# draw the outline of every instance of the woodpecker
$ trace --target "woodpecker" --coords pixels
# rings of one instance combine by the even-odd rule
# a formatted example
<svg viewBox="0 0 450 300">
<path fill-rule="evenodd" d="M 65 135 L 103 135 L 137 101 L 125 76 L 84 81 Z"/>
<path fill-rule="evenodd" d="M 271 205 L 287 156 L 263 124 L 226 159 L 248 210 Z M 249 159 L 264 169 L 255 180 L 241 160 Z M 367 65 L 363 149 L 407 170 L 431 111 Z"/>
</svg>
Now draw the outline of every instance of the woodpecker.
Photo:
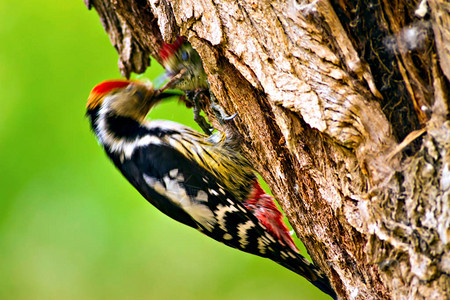
<svg viewBox="0 0 450 300">
<path fill-rule="evenodd" d="M 228 143 L 225 135 L 219 132 L 208 136 L 177 123 L 165 120 L 146 121 L 147 114 L 162 99 L 178 95 L 165 91 L 155 90 L 150 83 L 125 80 L 109 80 L 96 85 L 89 95 L 86 114 L 93 130 L 108 156 L 125 177 L 140 193 L 149 202 L 166 215 L 226 245 L 249 253 L 268 258 L 304 277 L 324 292 L 336 299 L 336 295 L 327 278 L 319 269 L 300 255 L 282 219 L 282 214 L 276 206 L 272 197 L 266 194 L 259 184 L 254 170 L 248 161 Z"/>
<path fill-rule="evenodd" d="M 166 71 L 165 76 L 172 79 L 170 84 L 166 87 L 182 90 L 185 94 L 185 97 L 182 97 L 188 107 L 193 107 L 194 119 L 203 131 L 208 135 L 212 133 L 213 129 L 208 123 L 203 116 L 200 115 L 201 110 L 204 110 L 206 104 L 203 97 L 209 96 L 211 108 L 219 122 L 223 124 L 227 121 L 235 117 L 237 115 L 228 116 L 223 109 L 218 103 L 214 95 L 210 90 L 205 71 L 200 57 L 196 50 L 187 42 L 185 38 L 180 36 L 172 44 L 164 43 L 161 47 L 159 53 Z"/>
<path fill-rule="evenodd" d="M 160 49 L 159 54 L 163 62 L 163 66 L 167 72 L 167 76 L 171 77 L 178 74 L 183 70 L 184 74 L 173 84 L 173 88 L 190 92 L 194 92 L 209 89 L 206 72 L 205 73 L 201 59 L 199 55 L 186 40 L 185 38 L 180 36 L 171 44 L 164 42 Z"/>
</svg>

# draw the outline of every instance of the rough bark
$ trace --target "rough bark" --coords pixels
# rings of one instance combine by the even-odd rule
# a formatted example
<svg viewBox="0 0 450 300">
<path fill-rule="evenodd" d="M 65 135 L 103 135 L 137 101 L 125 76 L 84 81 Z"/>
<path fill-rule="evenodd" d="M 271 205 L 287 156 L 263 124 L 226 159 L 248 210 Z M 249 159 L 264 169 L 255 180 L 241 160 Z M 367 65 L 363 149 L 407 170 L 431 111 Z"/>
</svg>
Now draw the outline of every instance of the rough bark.
<svg viewBox="0 0 450 300">
<path fill-rule="evenodd" d="M 450 293 L 450 125 L 448 118 L 450 63 L 450 4 L 443 0 L 416 1 L 404 0 L 333 0 L 300 1 L 222 0 L 185 1 L 151 0 L 90 0 L 85 3 L 96 9 L 113 44 L 119 52 L 119 67 L 125 77 L 132 72 L 142 73 L 149 64 L 149 55 L 159 62 L 158 49 L 162 41 L 171 42 L 179 35 L 186 36 L 202 58 L 212 92 L 228 113 L 238 115 L 229 125 L 242 136 L 243 151 L 267 182 L 314 261 L 327 273 L 341 299 L 446 299 Z M 209 119 L 216 127 L 220 126 L 207 109 Z"/>
</svg>

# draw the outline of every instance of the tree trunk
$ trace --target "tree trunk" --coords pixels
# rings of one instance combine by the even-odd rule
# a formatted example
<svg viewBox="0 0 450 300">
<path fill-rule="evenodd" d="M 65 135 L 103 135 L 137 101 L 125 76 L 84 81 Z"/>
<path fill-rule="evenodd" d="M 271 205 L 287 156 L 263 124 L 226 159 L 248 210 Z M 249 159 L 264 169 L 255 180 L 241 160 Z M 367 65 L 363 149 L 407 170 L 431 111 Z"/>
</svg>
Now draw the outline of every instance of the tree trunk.
<svg viewBox="0 0 450 300">
<path fill-rule="evenodd" d="M 149 64 L 149 55 L 160 62 L 158 51 L 161 43 L 173 41 L 179 34 L 185 36 L 201 56 L 212 92 L 230 116 L 237 112 L 238 116 L 228 125 L 242 137 L 243 151 L 268 184 L 296 232 L 307 248 L 315 264 L 327 273 L 341 299 L 447 299 L 450 292 L 450 125 L 448 118 L 450 63 L 450 3 L 443 0 L 414 1 L 408 0 L 317 0 L 302 3 L 296 0 L 276 1 L 246 0 L 229 1 L 219 0 L 185 1 L 151 0 L 84 0 L 89 8 L 94 7 L 119 54 L 119 66 L 124 76 L 143 72 Z M 206 109 L 210 121 L 220 129 L 210 110 Z"/>
</svg>

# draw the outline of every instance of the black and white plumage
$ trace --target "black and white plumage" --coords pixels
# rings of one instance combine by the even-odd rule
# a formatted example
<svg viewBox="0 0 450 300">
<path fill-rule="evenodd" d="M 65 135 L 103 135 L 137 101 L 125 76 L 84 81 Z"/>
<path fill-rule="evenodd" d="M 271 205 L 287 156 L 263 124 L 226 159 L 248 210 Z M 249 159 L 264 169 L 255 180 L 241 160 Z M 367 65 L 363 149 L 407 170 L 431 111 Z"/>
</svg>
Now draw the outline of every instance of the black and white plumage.
<svg viewBox="0 0 450 300">
<path fill-rule="evenodd" d="M 253 213 L 245 203 L 252 191 L 256 176 L 253 169 L 239 153 L 228 148 L 224 137 L 220 135 L 206 136 L 180 124 L 168 121 L 146 121 L 145 117 L 152 107 L 162 99 L 173 94 L 153 90 L 152 86 L 141 82 L 116 80 L 103 82 L 94 88 L 88 100 L 87 113 L 94 131 L 109 157 L 127 179 L 151 204 L 170 217 L 200 231 L 206 235 L 231 247 L 260 256 L 266 257 L 303 276 L 324 292 L 336 299 L 336 295 L 325 275 L 296 251 L 295 247 L 289 247 L 284 240 L 269 231 L 267 227 Z"/>
</svg>

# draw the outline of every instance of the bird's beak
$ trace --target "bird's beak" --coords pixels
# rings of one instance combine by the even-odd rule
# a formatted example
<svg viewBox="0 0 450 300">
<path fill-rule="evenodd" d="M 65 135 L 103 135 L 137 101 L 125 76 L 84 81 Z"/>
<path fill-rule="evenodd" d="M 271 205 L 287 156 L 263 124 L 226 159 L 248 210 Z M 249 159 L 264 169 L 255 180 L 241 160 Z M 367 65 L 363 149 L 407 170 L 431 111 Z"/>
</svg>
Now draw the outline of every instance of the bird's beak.
<svg viewBox="0 0 450 300">
<path fill-rule="evenodd" d="M 153 106 L 165 99 L 173 97 L 179 97 L 184 94 L 182 92 L 172 91 L 167 91 L 160 89 L 157 90 L 149 91 L 147 95 L 147 97 L 150 97 L 152 102 L 153 102 L 152 105 Z"/>
<path fill-rule="evenodd" d="M 169 80 L 164 86 L 160 88 L 160 90 L 164 90 L 173 88 L 180 79 L 184 74 L 186 71 L 186 69 L 181 69 L 178 73 L 172 76 Z"/>
<path fill-rule="evenodd" d="M 174 76 L 162 87 L 156 90 L 150 89 L 149 89 L 147 93 L 147 97 L 152 97 L 154 102 L 159 102 L 164 99 L 172 97 L 179 97 L 183 95 L 184 93 L 180 91 L 170 90 L 172 91 L 168 91 L 166 90 L 171 89 L 178 79 L 182 76 L 185 71 L 186 70 L 183 70 Z"/>
</svg>

